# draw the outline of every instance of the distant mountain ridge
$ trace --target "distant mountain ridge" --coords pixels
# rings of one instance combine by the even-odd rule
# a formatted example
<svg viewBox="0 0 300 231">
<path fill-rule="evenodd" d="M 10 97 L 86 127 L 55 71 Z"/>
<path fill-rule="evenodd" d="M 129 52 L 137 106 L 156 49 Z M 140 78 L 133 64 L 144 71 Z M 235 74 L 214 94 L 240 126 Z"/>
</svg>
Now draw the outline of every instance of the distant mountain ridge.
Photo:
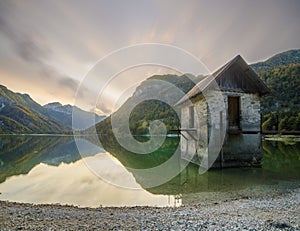
<svg viewBox="0 0 300 231">
<path fill-rule="evenodd" d="M 42 106 L 37 103 L 27 94 L 22 94 L 13 92 L 4 86 L 0 85 L 0 106 L 1 104 L 0 113 L 0 133 L 57 133 L 70 132 L 71 130 L 69 127 L 59 122 L 56 118 L 47 116 L 46 111 Z"/>
<path fill-rule="evenodd" d="M 282 66 L 293 64 L 299 64 L 300 62 L 300 51 L 299 49 L 297 50 L 291 50 L 280 53 L 275 55 L 271 57 L 265 61 L 260 62 L 252 64 L 251 67 L 255 70 L 257 71 L 265 69 L 263 70 L 265 70 L 277 67 Z"/>
<path fill-rule="evenodd" d="M 62 105 L 61 103 L 57 102 L 52 102 L 54 103 L 49 103 L 43 106 L 45 108 L 48 110 L 50 110 L 60 112 L 66 114 L 72 114 L 72 106 L 68 104 L 69 105 Z"/>
<path fill-rule="evenodd" d="M 61 122 L 66 125 L 75 129 L 79 129 L 80 130 L 85 129 L 95 124 L 91 122 L 91 118 L 95 117 L 94 118 L 95 123 L 97 123 L 101 121 L 105 118 L 107 117 L 103 116 L 100 116 L 94 113 L 85 111 L 75 106 L 69 105 L 70 104 L 64 105 L 60 104 L 62 103 L 57 102 L 53 102 L 45 105 L 43 107 L 47 110 L 47 114 L 56 118 Z M 72 117 L 74 112 L 77 116 L 76 117 L 76 123 L 72 124 Z"/>
<path fill-rule="evenodd" d="M 73 108 L 78 116 L 78 123 L 73 127 L 76 129 L 85 129 L 93 124 L 85 122 L 87 117 L 95 116 L 95 121 L 98 122 L 102 120 L 104 116 L 98 116 L 93 113 L 82 110 L 77 107 L 69 105 L 63 105 L 59 103 L 52 103 L 42 106 L 36 102 L 27 94 L 16 93 L 8 89 L 8 88 L 0 84 L 0 133 L 10 134 L 13 133 L 68 133 L 72 132 L 72 116 Z"/>
</svg>

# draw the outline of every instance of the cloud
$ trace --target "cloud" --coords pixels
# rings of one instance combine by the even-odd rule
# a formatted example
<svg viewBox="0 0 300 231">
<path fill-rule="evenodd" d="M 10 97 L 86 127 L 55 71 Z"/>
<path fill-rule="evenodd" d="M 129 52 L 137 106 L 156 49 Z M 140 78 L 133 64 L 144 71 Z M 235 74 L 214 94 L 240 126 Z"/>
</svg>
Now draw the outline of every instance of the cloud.
<svg viewBox="0 0 300 231">
<path fill-rule="evenodd" d="M 111 114 L 112 110 L 112 107 L 106 103 L 104 102 L 99 102 L 96 107 L 96 111 L 98 111 L 99 113 L 99 111 L 104 114 L 107 115 Z"/>
<path fill-rule="evenodd" d="M 0 26 L 0 31 L 9 41 L 13 49 L 17 55 L 22 61 L 27 63 L 32 66 L 37 70 L 41 78 L 48 82 L 47 84 L 51 84 L 52 81 L 54 85 L 58 85 L 62 88 L 67 88 L 75 93 L 78 86 L 79 82 L 71 77 L 61 73 L 56 68 L 52 66 L 47 63 L 51 58 L 52 53 L 50 47 L 46 44 L 45 40 L 40 34 L 35 31 L 35 33 L 30 33 L 15 27 L 14 26 L 22 23 L 16 17 L 13 25 L 10 21 L 5 19 L 5 12 L 2 12 L 10 5 L 5 5 L 1 4 L 0 7 Z M 47 90 L 47 88 L 44 89 Z"/>
<path fill-rule="evenodd" d="M 42 65 L 44 65 L 43 59 L 44 60 L 49 57 L 49 51 L 45 46 L 41 46 L 31 38 L 29 36 L 25 35 L 21 35 L 22 39 L 18 39 L 18 36 L 12 37 L 10 39 L 14 46 L 16 51 L 23 60 L 27 62 L 30 62 Z"/>
<path fill-rule="evenodd" d="M 27 62 L 38 63 L 38 64 L 43 63 L 42 60 L 49 58 L 50 54 L 50 50 L 45 45 L 33 38 L 33 36 L 25 33 L 20 30 L 14 27 L 14 24 L 18 24 L 18 19 L 16 18 L 13 25 L 10 21 L 6 20 L 5 16 L 6 14 L 2 11 L 7 7 L 3 7 L 3 5 L 0 5 L 0 30 L 10 41 L 14 50 L 18 54 L 20 58 Z M 41 37 L 40 41 L 43 39 Z"/>
<path fill-rule="evenodd" d="M 10 80 L 4 75 L 0 76 L 1 84 L 9 83 L 8 87 L 35 95 L 43 89 L 46 93 L 39 98 L 59 101 L 63 100 L 72 102 L 78 85 L 88 70 L 87 66 L 92 66 L 99 59 L 120 48 L 139 43 L 167 43 L 184 49 L 201 59 L 208 67 L 212 71 L 219 67 L 238 53 L 242 55 L 247 61 L 254 62 L 267 58 L 276 53 L 293 48 L 300 48 L 300 13 L 300 0 L 264 0 L 242 1 L 230 0 L 225 1 L 213 0 L 190 0 L 186 2 L 167 0 L 163 1 L 157 0 L 119 1 L 36 1 L 32 0 L 22 1 L 0 1 L 0 72 L 14 76 L 14 80 Z M 91 106 L 93 99 L 92 89 L 101 88 L 104 77 L 100 80 L 90 83 L 94 86 L 86 86 L 86 90 L 79 92 L 79 97 Z M 135 76 L 120 77 L 113 90 L 108 89 L 108 96 L 114 94 L 134 80 Z M 114 106 L 109 100 L 105 100 L 100 106 L 107 112 Z M 28 92 L 29 83 L 35 86 L 29 90 L 41 88 L 32 92 Z"/>
<path fill-rule="evenodd" d="M 76 80 L 68 76 L 61 73 L 54 68 L 54 67 L 42 62 L 39 62 L 38 68 L 39 68 L 40 77 L 49 83 L 49 81 L 54 83 L 60 87 L 64 89 L 66 88 L 70 90 L 75 94 L 76 91 L 79 85 L 79 81 Z M 61 91 L 62 91 L 62 89 L 58 89 Z"/>
</svg>

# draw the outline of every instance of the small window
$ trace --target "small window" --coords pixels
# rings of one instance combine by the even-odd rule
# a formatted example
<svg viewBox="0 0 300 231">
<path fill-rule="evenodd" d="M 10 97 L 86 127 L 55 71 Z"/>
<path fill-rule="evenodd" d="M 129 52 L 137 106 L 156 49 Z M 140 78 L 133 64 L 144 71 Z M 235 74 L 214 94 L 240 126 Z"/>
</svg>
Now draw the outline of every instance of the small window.
<svg viewBox="0 0 300 231">
<path fill-rule="evenodd" d="M 230 97 L 229 95 L 228 100 L 228 116 L 229 128 L 232 129 L 239 129 L 240 127 L 240 97 Z"/>
<path fill-rule="evenodd" d="M 194 106 L 190 106 L 189 109 L 189 128 L 194 128 Z"/>
</svg>

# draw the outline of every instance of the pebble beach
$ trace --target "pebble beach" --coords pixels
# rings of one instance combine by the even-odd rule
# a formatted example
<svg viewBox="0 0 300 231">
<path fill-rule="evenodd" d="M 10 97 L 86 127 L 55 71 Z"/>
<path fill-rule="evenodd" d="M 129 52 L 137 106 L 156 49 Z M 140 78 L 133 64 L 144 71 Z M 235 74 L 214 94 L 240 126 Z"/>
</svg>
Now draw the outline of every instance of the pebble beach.
<svg viewBox="0 0 300 231">
<path fill-rule="evenodd" d="M 0 201 L 0 230 L 300 230 L 300 188 L 298 187 L 278 194 L 274 195 L 251 198 L 230 198 L 232 199 L 216 202 L 209 202 L 201 201 L 201 203 L 192 205 L 185 205 L 178 207 L 110 207 L 88 208 L 80 208 L 75 206 L 61 205 L 35 205 L 31 204 Z"/>
</svg>

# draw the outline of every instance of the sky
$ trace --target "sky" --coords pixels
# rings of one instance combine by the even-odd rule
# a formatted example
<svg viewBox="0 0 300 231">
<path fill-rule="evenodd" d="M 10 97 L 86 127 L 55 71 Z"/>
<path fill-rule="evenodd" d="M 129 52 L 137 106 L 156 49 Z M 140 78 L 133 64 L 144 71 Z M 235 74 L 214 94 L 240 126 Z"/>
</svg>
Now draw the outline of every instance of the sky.
<svg viewBox="0 0 300 231">
<path fill-rule="evenodd" d="M 170 0 L 136 0 L 120 1 L 114 0 L 108 1 L 94 0 L 80 1 L 72 0 L 57 1 L 35 0 L 20 1 L 10 0 L 0 0 L 0 84 L 4 85 L 14 91 L 30 94 L 32 98 L 41 104 L 58 101 L 64 104 L 74 104 L 77 90 L 89 72 L 98 61 L 119 49 L 145 43 L 159 43 L 174 46 L 184 50 L 196 57 L 212 72 L 239 53 L 248 63 L 252 63 L 264 60 L 277 53 L 292 49 L 300 49 L 300 0 L 188 0 L 184 1 Z M 115 84 L 109 86 L 107 90 L 110 94 L 96 106 L 100 113 L 109 114 L 113 109 L 113 103 L 118 101 L 121 96 L 124 101 L 129 94 L 124 96 L 123 92 L 134 86 L 143 79 L 153 74 L 175 73 L 167 68 L 147 66 L 143 68 L 139 67 L 121 74 Z M 87 110 L 95 110 L 95 104 L 89 101 L 87 96 L 81 94 L 82 106 Z M 85 92 L 89 92 L 88 86 L 84 86 Z M 135 75 L 142 76 L 136 79 Z"/>
</svg>

